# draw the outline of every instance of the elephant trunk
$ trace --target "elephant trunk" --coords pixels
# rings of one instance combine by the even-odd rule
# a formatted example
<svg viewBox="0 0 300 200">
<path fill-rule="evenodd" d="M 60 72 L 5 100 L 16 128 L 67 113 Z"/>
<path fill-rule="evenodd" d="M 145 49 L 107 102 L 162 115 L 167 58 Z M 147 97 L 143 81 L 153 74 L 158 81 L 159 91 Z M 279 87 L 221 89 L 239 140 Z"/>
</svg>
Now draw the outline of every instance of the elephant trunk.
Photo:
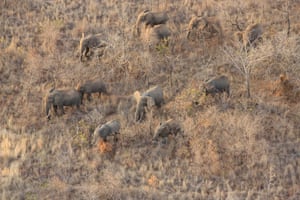
<svg viewBox="0 0 300 200">
<path fill-rule="evenodd" d="M 54 100 L 54 96 L 52 92 L 55 90 L 53 89 L 50 90 L 50 95 L 49 93 L 46 99 L 46 107 L 45 105 L 46 114 L 49 121 L 50 119 L 50 111 L 52 104 L 53 106 Z"/>
<path fill-rule="evenodd" d="M 191 31 L 189 30 L 187 34 L 187 39 L 190 39 L 191 35 Z"/>
<path fill-rule="evenodd" d="M 80 91 L 79 92 L 80 104 L 84 104 L 83 103 L 84 92 Z"/>
<path fill-rule="evenodd" d="M 46 113 L 48 121 L 50 118 L 50 114 L 49 113 L 51 106 L 51 101 L 50 103 L 48 98 L 47 100 L 46 105 Z"/>
</svg>

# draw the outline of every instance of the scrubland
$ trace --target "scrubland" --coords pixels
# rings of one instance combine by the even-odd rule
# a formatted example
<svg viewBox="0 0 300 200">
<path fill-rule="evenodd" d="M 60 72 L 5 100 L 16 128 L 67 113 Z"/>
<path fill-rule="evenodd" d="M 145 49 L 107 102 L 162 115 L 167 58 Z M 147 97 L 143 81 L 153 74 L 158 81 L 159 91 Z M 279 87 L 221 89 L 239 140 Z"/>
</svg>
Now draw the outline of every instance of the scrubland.
<svg viewBox="0 0 300 200">
<path fill-rule="evenodd" d="M 242 199 L 300 199 L 300 89 L 300 37 L 300 2 L 296 0 L 220 0 L 216 1 L 132 0 L 117 1 L 91 0 L 6 0 L 0 2 L 0 195 L 0 199 L 217 199 L 221 200 Z M 93 95 L 91 102 L 85 100 L 80 109 L 65 108 L 66 114 L 47 120 L 44 105 L 44 97 L 51 88 L 75 88 L 78 83 L 99 76 L 107 85 L 111 95 L 100 97 Z M 170 19 L 167 24 L 172 33 L 169 41 L 152 48 L 133 34 L 136 17 L 145 9 L 156 11 L 167 11 Z M 134 109 L 126 99 L 121 97 L 132 95 L 136 90 L 145 91 L 153 85 L 160 85 L 163 89 L 166 103 L 159 109 L 154 109 L 141 124 L 134 121 Z M 191 41 L 186 39 L 188 23 L 192 16 L 200 14 L 209 9 L 219 20 L 223 30 L 222 37 Z M 80 63 L 79 44 L 82 32 L 86 34 L 101 34 L 108 45 L 100 58 L 93 56 Z M 91 136 L 96 126 L 112 119 L 120 119 L 121 125 L 119 141 L 100 142 L 95 145 L 90 144 Z M 261 23 L 264 29 L 263 38 L 259 45 L 247 52 L 233 36 L 236 31 L 244 30 L 250 23 Z M 201 86 L 206 79 L 222 74 L 229 77 L 231 86 L 231 96 L 221 95 L 203 97 Z M 169 137 L 166 142 L 152 142 L 155 127 L 161 122 L 171 118 L 181 121 L 185 136 Z M 247 94 L 246 77 L 249 81 L 250 98 Z"/>
</svg>

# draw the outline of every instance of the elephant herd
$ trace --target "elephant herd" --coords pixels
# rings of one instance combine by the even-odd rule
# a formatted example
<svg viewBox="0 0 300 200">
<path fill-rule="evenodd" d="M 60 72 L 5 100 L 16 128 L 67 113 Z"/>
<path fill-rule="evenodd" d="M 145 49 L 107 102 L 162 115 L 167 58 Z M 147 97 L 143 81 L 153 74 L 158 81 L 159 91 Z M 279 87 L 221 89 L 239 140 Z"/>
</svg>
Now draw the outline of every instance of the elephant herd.
<svg viewBox="0 0 300 200">
<path fill-rule="evenodd" d="M 64 106 L 76 106 L 78 110 L 83 102 L 85 93 L 89 102 L 92 93 L 96 93 L 110 95 L 104 82 L 100 79 L 93 80 L 89 80 L 83 83 L 79 83 L 76 89 L 51 89 L 46 96 L 46 102 L 45 109 L 48 120 L 50 120 L 50 110 L 52 107 L 56 115 L 59 109 L 61 114 L 64 114 Z M 162 40 L 168 39 L 171 34 L 171 32 L 167 25 L 169 18 L 166 12 L 153 12 L 149 10 L 145 10 L 138 15 L 135 27 L 135 35 L 145 40 L 150 43 L 154 42 L 156 43 Z M 165 102 L 161 86 L 155 86 L 142 93 L 136 91 L 132 96 L 136 102 L 135 121 L 140 122 L 144 120 L 147 112 L 154 107 L 160 108 Z M 198 16 L 193 16 L 188 25 L 187 39 L 192 40 L 199 39 L 201 33 L 206 38 L 210 38 L 216 35 L 223 36 L 222 29 L 219 21 L 212 17 Z M 100 34 L 90 35 L 85 37 L 83 33 L 80 42 L 80 61 L 83 62 L 84 58 L 88 58 L 93 49 L 102 49 L 107 46 L 107 42 L 103 41 Z M 220 76 L 212 79 L 203 84 L 201 88 L 205 95 L 213 95 L 224 92 L 230 95 L 230 86 L 229 79 L 225 76 Z M 261 24 L 252 24 L 243 31 L 238 32 L 234 35 L 242 42 L 245 47 L 248 47 L 256 42 L 261 37 L 263 32 Z M 93 140 L 95 143 L 98 137 L 107 142 L 107 137 L 112 136 L 117 136 L 120 132 L 121 125 L 119 120 L 113 120 L 101 125 L 94 130 Z M 180 123 L 174 119 L 170 119 L 157 127 L 154 134 L 153 141 L 161 137 L 168 137 L 168 135 L 176 135 L 183 132 Z"/>
<path fill-rule="evenodd" d="M 135 25 L 134 31 L 134 35 L 151 46 L 152 45 L 156 45 L 163 41 L 168 41 L 168 39 L 171 35 L 172 32 L 168 26 L 169 17 L 167 12 L 153 12 L 149 10 L 143 10 L 138 16 Z M 221 23 L 216 16 L 209 16 L 204 15 L 200 16 L 192 16 L 187 26 L 187 33 L 186 38 L 191 41 L 202 39 L 209 39 L 215 37 L 217 37 L 221 42 L 224 36 L 224 35 Z M 108 45 L 106 41 L 101 40 L 101 34 L 98 34 L 85 36 L 82 33 L 82 37 L 80 41 L 80 61 L 84 61 L 84 58 L 88 58 L 94 48 L 101 51 L 97 56 L 102 56 L 104 52 L 104 48 Z M 244 48 L 249 48 L 251 46 L 256 46 L 257 42 L 262 38 L 263 30 L 261 23 L 254 23 L 247 26 L 244 31 L 239 31 L 234 33 L 234 37 L 243 44 Z"/>
<path fill-rule="evenodd" d="M 93 80 L 89 80 L 82 84 L 80 82 L 76 89 L 51 89 L 46 96 L 46 106 L 45 104 L 47 118 L 50 120 L 50 110 L 52 106 L 56 115 L 58 108 L 61 110 L 61 114 L 64 114 L 64 106 L 76 106 L 78 110 L 83 102 L 83 98 L 86 93 L 87 99 L 90 102 L 92 93 L 96 93 L 110 95 L 110 94 L 107 90 L 106 86 L 100 79 L 95 79 Z M 136 103 L 135 120 L 137 122 L 141 122 L 145 119 L 147 112 L 151 110 L 153 107 L 160 108 L 165 102 L 162 88 L 159 86 L 153 86 L 143 93 L 142 94 L 136 90 L 132 96 Z M 203 84 L 202 88 L 205 95 L 214 95 L 218 93 L 226 92 L 229 97 L 230 86 L 229 79 L 225 76 L 220 76 L 212 79 Z M 101 140 L 107 141 L 107 137 L 112 136 L 117 136 L 119 133 L 121 125 L 119 120 L 111 120 L 104 124 L 100 125 L 94 130 L 93 139 L 94 144 L 100 136 Z M 153 139 L 154 141 L 161 137 L 164 138 L 170 135 L 176 135 L 179 133 L 183 133 L 180 123 L 173 119 L 171 119 L 161 124 L 156 128 Z"/>
</svg>

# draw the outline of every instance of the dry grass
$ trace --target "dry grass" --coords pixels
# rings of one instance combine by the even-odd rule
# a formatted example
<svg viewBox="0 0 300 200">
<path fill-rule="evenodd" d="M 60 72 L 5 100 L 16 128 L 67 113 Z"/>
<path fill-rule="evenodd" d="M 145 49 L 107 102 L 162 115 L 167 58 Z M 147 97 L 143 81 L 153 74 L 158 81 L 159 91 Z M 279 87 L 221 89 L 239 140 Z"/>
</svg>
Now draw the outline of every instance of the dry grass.
<svg viewBox="0 0 300 200">
<path fill-rule="evenodd" d="M 77 0 L 71 1 L 14 0 L 0 2 L 1 11 L 0 16 L 0 187 L 0 199 L 217 199 L 221 200 L 242 199 L 299 199 L 300 179 L 300 128 L 299 83 L 300 67 L 299 17 L 300 5 L 297 1 L 257 1 L 209 0 L 198 2 L 186 0 L 182 3 L 177 1 L 101 1 L 89 0 L 82 2 Z M 107 84 L 112 96 L 100 98 L 95 94 L 91 102 L 85 101 L 80 110 L 65 108 L 66 115 L 53 117 L 49 122 L 46 118 L 43 102 L 44 95 L 54 86 L 58 88 L 75 88 L 78 83 L 98 76 Z M 168 44 L 151 49 L 132 34 L 138 13 L 146 9 L 157 11 L 167 11 L 170 18 L 168 25 L 172 33 Z M 222 43 L 212 40 L 190 41 L 186 38 L 189 19 L 202 13 L 219 18 L 223 30 Z M 150 113 L 143 123 L 134 123 L 135 102 L 130 99 L 135 90 L 143 91 L 154 85 L 159 85 L 163 88 L 166 104 Z M 82 32 L 86 34 L 101 34 L 108 45 L 102 57 L 93 56 L 85 62 L 79 62 L 79 42 Z M 263 40 L 255 49 L 251 49 L 246 55 L 238 48 L 240 44 L 234 40 L 234 32 L 244 30 L 248 24 L 260 22 L 264 27 Z M 98 124 L 117 118 L 121 120 L 120 140 L 104 142 L 91 146 L 91 135 Z M 225 94 L 214 97 L 201 95 L 200 85 L 206 80 L 220 74 L 228 75 L 231 85 L 231 94 L 228 99 Z M 155 127 L 161 122 L 171 118 L 181 121 L 185 136 L 169 137 L 166 141 L 152 142 Z M 251 98 L 246 98 L 245 75 L 240 66 L 247 66 L 250 73 Z M 228 49 L 235 59 L 230 59 L 224 50 Z M 286 20 L 290 19 L 290 30 Z"/>
</svg>

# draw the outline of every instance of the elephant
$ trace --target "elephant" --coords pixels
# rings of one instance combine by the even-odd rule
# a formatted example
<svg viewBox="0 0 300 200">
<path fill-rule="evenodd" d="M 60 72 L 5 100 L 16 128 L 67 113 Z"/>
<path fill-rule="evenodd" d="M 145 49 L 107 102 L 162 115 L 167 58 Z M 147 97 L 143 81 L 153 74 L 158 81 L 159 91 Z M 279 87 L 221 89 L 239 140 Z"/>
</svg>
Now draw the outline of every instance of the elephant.
<svg viewBox="0 0 300 200">
<path fill-rule="evenodd" d="M 182 134 L 182 132 L 183 132 L 180 124 L 177 120 L 171 119 L 170 119 L 166 121 L 162 123 L 161 123 L 156 127 L 155 132 L 153 137 L 153 141 L 157 141 L 160 138 L 165 138 L 169 136 L 170 135 L 174 135 L 175 137 L 178 133 Z"/>
<path fill-rule="evenodd" d="M 256 23 L 248 26 L 245 30 L 243 34 L 243 42 L 244 46 L 249 47 L 250 45 L 254 45 L 255 47 L 256 43 L 255 42 L 259 39 L 260 39 L 263 33 L 263 29 L 261 24 L 257 23 Z"/>
<path fill-rule="evenodd" d="M 154 99 L 151 97 L 149 97 L 141 96 L 140 92 L 136 91 L 134 94 L 134 98 L 135 98 L 137 104 L 136 104 L 135 121 L 138 122 L 142 121 L 145 117 L 146 111 L 146 109 L 149 110 L 155 105 Z"/>
<path fill-rule="evenodd" d="M 120 134 L 120 126 L 121 128 L 120 121 L 118 120 L 112 120 L 105 123 L 106 124 L 98 125 L 94 131 L 93 136 L 93 143 L 95 143 L 98 137 L 102 137 L 100 138 L 105 142 L 107 142 L 107 137 L 112 136 L 114 136 L 116 138 L 117 135 Z"/>
<path fill-rule="evenodd" d="M 196 40 L 201 38 L 208 39 L 217 36 L 221 39 L 223 36 L 223 32 L 222 27 L 219 20 L 215 17 L 207 17 L 197 16 L 193 16 L 190 21 L 188 25 L 188 29 L 187 38 L 189 40 Z"/>
<path fill-rule="evenodd" d="M 87 95 L 88 102 L 89 101 L 91 101 L 91 94 L 94 93 L 99 93 L 99 97 L 101 94 L 105 94 L 107 95 L 109 94 L 107 90 L 107 88 L 103 81 L 100 79 L 92 79 L 94 80 L 89 80 L 83 83 L 79 83 L 77 86 L 77 90 L 81 93 L 82 99 L 81 98 L 81 103 L 83 103 L 83 99 L 85 92 Z"/>
<path fill-rule="evenodd" d="M 83 57 L 88 57 L 88 53 L 94 48 L 103 48 L 107 46 L 107 43 L 103 41 L 100 39 L 102 35 L 101 34 L 89 35 L 85 37 L 84 34 L 83 32 L 80 41 L 80 59 L 81 63 L 83 61 Z M 103 51 L 102 50 L 101 55 L 103 55 Z"/>
<path fill-rule="evenodd" d="M 235 35 L 239 41 L 241 41 L 243 44 L 244 48 L 248 49 L 248 48 L 252 46 L 254 47 L 257 45 L 257 41 L 261 39 L 263 33 L 263 29 L 261 24 L 259 23 L 255 23 L 247 26 L 247 28 L 243 31 L 239 31 L 235 33 Z"/>
<path fill-rule="evenodd" d="M 226 92 L 228 97 L 230 94 L 230 85 L 229 80 L 226 76 L 222 75 L 218 77 L 216 77 L 206 82 L 203 86 L 204 92 L 206 96 L 210 94 L 214 96 L 217 92 L 218 93 Z"/>
<path fill-rule="evenodd" d="M 164 98 L 162 88 L 159 86 L 154 86 L 152 87 L 142 94 L 142 96 L 146 97 L 150 97 L 153 98 L 154 102 L 157 107 L 161 107 L 162 104 L 164 104 Z"/>
<path fill-rule="evenodd" d="M 159 109 L 164 102 L 163 92 L 160 86 L 155 86 L 149 89 L 141 95 L 140 96 L 140 92 L 136 91 L 134 94 L 137 104 L 136 108 L 135 117 L 136 122 L 142 121 L 145 118 L 146 108 L 150 109 L 154 106 L 158 107 Z"/>
<path fill-rule="evenodd" d="M 74 89 L 67 89 L 61 90 L 55 89 L 51 89 L 47 95 L 46 98 L 46 114 L 48 119 L 50 120 L 51 117 L 49 113 L 51 106 L 53 106 L 55 114 L 57 114 L 57 111 L 58 107 L 61 111 L 63 115 L 64 113 L 64 106 L 74 106 L 74 104 L 77 108 L 78 109 L 80 108 L 81 100 L 81 93 Z"/>
<path fill-rule="evenodd" d="M 171 36 L 171 32 L 169 28 L 164 24 L 158 24 L 160 25 L 155 25 L 152 27 L 146 27 L 144 34 L 144 39 L 147 41 L 149 45 L 156 45 L 160 43 L 162 41 L 167 41 L 167 39 Z"/>
<path fill-rule="evenodd" d="M 165 24 L 169 19 L 169 18 L 166 12 L 153 12 L 149 10 L 145 10 L 139 14 L 136 23 L 136 32 L 139 37 L 141 34 L 141 26 L 145 25 L 144 26 L 144 27 L 149 26 L 153 27 L 155 25 L 161 24 Z"/>
</svg>

